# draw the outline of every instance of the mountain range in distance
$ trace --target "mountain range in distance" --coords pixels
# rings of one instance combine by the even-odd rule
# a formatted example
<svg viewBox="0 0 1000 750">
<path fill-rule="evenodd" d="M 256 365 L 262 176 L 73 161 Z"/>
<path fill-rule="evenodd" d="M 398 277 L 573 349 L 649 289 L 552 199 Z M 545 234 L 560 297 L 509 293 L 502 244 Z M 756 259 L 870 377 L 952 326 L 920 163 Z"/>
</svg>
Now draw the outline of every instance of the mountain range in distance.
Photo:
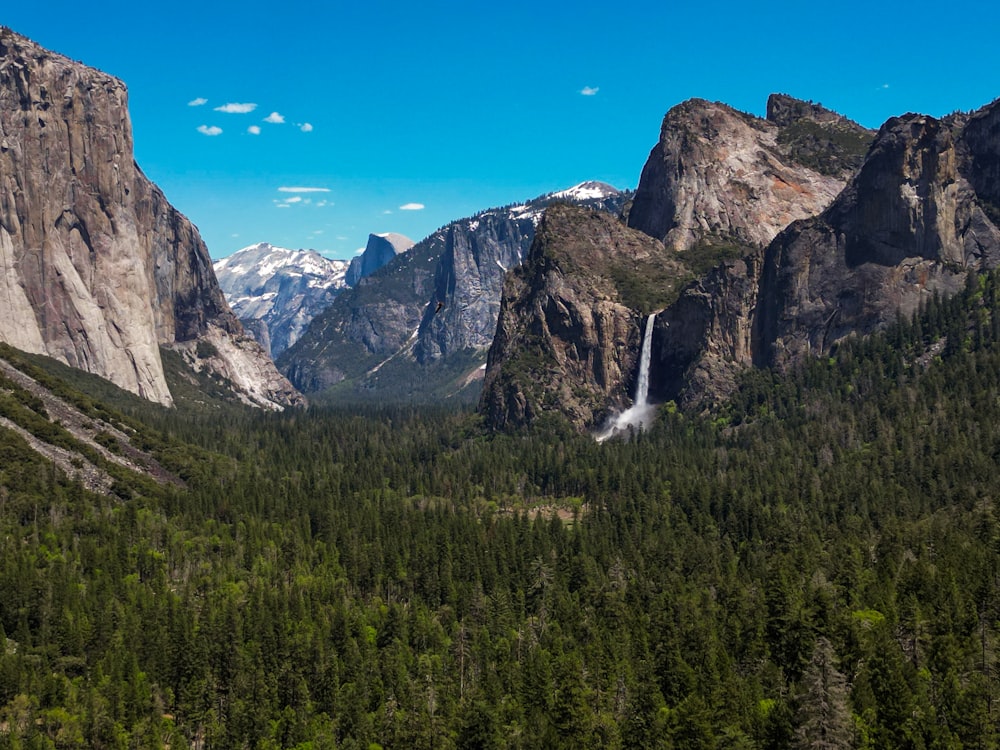
<svg viewBox="0 0 1000 750">
<path fill-rule="evenodd" d="M 0 192 L 0 340 L 86 370 L 155 402 L 172 404 L 163 358 L 178 355 L 189 369 L 210 375 L 244 401 L 274 408 L 303 403 L 299 390 L 317 401 L 475 402 L 495 428 L 519 427 L 551 413 L 586 431 L 631 402 L 644 320 L 655 312 L 648 395 L 697 410 L 722 401 L 749 367 L 792 368 L 805 357 L 828 353 L 847 337 L 874 332 L 934 296 L 954 293 L 974 273 L 1000 265 L 1000 104 L 942 118 L 911 114 L 891 119 L 876 133 L 814 103 L 772 94 L 763 119 L 700 98 L 682 102 L 667 113 L 633 195 L 594 181 L 452 222 L 415 244 L 398 235 L 372 235 L 365 253 L 348 264 L 260 243 L 212 266 L 198 232 L 145 177 L 134 162 L 124 83 L 46 50 L 7 29 L 0 29 L 0 170 L 9 188 Z"/>
</svg>

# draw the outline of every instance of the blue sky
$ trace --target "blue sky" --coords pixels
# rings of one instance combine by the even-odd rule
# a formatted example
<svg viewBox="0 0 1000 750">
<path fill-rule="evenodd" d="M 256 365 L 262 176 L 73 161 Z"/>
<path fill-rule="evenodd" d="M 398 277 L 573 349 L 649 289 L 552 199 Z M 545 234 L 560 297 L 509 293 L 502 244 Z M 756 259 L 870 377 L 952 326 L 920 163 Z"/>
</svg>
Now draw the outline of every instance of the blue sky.
<svg viewBox="0 0 1000 750">
<path fill-rule="evenodd" d="M 60 53 L 111 73 L 128 83 L 137 161 L 173 203 L 196 223 L 216 259 L 259 240 L 346 258 L 363 246 L 369 232 L 401 232 L 417 241 L 453 219 L 593 179 L 633 189 L 666 110 L 691 96 L 720 101 L 762 115 L 768 93 L 779 91 L 821 103 L 874 128 L 893 115 L 915 110 L 938 116 L 960 109 L 975 109 L 1000 95 L 1000 60 L 993 42 L 1000 37 L 1000 11 L 980 0 L 942 4 L 849 2 L 808 6 L 802 3 L 516 2 L 484 5 L 452 2 L 278 3 L 257 0 L 87 3 L 53 1 L 9 4 L 0 13 L 0 22 Z"/>
</svg>

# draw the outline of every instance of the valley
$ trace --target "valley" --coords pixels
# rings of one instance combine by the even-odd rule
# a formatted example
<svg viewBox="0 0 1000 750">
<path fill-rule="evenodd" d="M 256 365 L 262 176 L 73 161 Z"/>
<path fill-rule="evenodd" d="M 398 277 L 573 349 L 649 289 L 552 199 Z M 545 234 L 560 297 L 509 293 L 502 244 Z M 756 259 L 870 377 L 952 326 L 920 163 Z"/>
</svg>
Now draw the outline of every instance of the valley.
<svg viewBox="0 0 1000 750">
<path fill-rule="evenodd" d="M 777 750 L 788 748 L 993 748 L 1000 744 L 1000 215 L 1000 99 L 972 111 L 893 116 L 875 131 L 814 102 L 772 93 L 762 118 L 719 102 L 690 98 L 668 108 L 633 192 L 593 179 L 452 219 L 416 242 L 393 228 L 426 204 L 405 198 L 363 215 L 370 226 L 307 231 L 317 248 L 327 230 L 360 232 L 367 244 L 349 261 L 259 241 L 213 263 L 200 233 L 136 164 L 126 84 L 0 26 L 0 748 L 348 748 L 665 748 Z M 314 122 L 266 110 L 218 150 L 242 156 L 251 143 L 292 155 L 289 138 L 311 138 Z M 277 214 L 328 210 L 348 196 L 318 182 L 275 179 L 264 205 Z M 258 103 L 211 101 L 218 118 L 251 116 Z M 205 118 L 190 134 L 207 142 L 239 131 Z M 365 122 L 373 131 L 410 122 L 398 110 Z M 575 95 L 591 101 L 601 89 L 588 84 Z"/>
</svg>

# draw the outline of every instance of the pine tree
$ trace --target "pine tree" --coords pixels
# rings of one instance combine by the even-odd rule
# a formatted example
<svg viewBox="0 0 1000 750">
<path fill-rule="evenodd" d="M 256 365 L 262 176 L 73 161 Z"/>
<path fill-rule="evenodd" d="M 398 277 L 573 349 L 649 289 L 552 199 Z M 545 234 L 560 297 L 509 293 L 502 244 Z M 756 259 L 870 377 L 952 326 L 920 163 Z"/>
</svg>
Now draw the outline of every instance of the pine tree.
<svg viewBox="0 0 1000 750">
<path fill-rule="evenodd" d="M 847 703 L 848 692 L 847 679 L 835 666 L 833 647 L 825 637 L 819 637 L 816 642 L 811 660 L 803 675 L 800 685 L 801 691 L 796 718 L 797 727 L 794 747 L 811 750 L 834 750 L 851 747 L 852 733 L 851 715 Z"/>
</svg>

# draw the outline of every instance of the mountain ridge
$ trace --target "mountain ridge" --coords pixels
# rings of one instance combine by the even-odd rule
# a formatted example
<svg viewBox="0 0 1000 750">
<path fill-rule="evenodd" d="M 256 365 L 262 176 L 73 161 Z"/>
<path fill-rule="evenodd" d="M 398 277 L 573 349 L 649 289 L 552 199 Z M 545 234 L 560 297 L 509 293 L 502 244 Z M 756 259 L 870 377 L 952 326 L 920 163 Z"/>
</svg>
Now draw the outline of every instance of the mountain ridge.
<svg viewBox="0 0 1000 750">
<path fill-rule="evenodd" d="M 604 183 L 591 181 L 508 206 L 487 209 L 445 225 L 343 294 L 315 319 L 304 337 L 278 359 L 279 368 L 306 393 L 319 393 L 335 387 L 343 401 L 380 397 L 404 401 L 417 397 L 410 383 L 418 380 L 422 400 L 433 400 L 479 387 L 478 374 L 495 331 L 504 273 L 524 259 L 545 206 L 569 199 L 620 214 L 628 195 Z"/>
</svg>

